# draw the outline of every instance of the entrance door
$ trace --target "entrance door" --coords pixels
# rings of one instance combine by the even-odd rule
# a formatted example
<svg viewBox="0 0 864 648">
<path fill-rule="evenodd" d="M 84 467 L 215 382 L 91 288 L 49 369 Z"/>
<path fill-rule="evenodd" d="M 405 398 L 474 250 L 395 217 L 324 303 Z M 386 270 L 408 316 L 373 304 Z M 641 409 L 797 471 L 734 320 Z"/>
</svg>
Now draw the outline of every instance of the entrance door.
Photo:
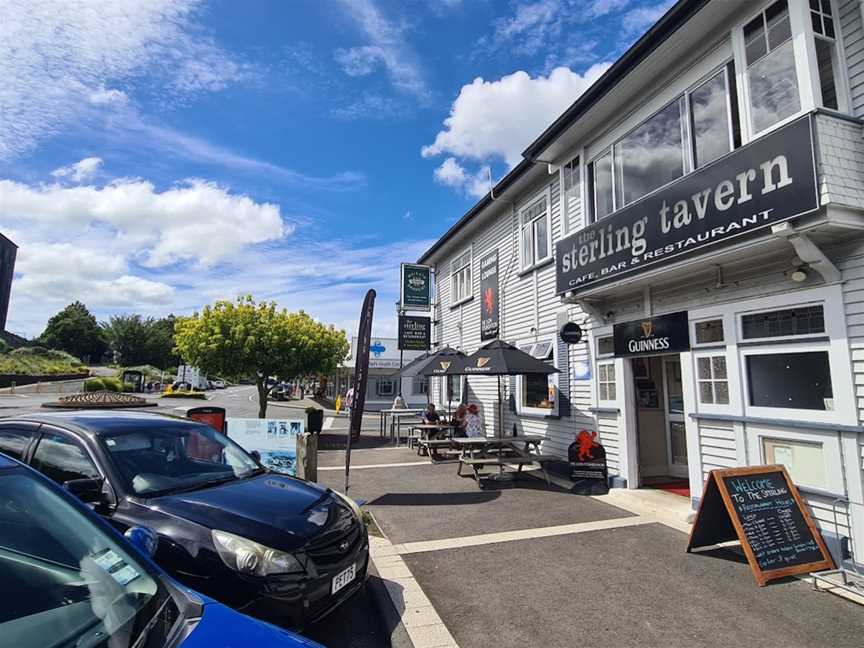
<svg viewBox="0 0 864 648">
<path fill-rule="evenodd" d="M 688 477 L 687 450 L 684 416 L 683 389 L 680 358 L 678 356 L 663 358 L 665 403 L 666 407 L 666 424 L 667 446 L 669 474 L 675 477 Z"/>
</svg>

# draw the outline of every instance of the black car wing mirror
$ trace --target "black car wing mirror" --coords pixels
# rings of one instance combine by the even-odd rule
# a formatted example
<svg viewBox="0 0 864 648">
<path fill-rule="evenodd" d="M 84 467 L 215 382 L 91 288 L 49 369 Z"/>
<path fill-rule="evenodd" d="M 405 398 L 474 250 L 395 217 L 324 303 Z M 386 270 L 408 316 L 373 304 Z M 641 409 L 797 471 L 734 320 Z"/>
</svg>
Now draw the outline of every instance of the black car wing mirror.
<svg viewBox="0 0 864 648">
<path fill-rule="evenodd" d="M 86 503 L 103 503 L 106 499 L 102 488 L 104 479 L 100 478 L 84 478 L 69 480 L 63 483 L 64 488 L 77 497 L 82 501 Z"/>
<path fill-rule="evenodd" d="M 250 455 L 256 462 L 260 463 L 261 461 L 261 456 L 259 451 L 257 450 L 251 450 Z"/>
</svg>

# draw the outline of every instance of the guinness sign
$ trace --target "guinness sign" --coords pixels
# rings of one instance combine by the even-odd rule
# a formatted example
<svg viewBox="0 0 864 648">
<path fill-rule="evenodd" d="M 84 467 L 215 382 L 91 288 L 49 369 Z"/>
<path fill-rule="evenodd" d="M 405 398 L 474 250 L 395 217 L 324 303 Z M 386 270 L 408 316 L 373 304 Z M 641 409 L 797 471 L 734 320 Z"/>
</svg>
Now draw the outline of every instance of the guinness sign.
<svg viewBox="0 0 864 648">
<path fill-rule="evenodd" d="M 686 311 L 633 321 L 614 325 L 613 330 L 615 357 L 644 356 L 685 351 L 690 350 L 688 315 Z"/>
</svg>

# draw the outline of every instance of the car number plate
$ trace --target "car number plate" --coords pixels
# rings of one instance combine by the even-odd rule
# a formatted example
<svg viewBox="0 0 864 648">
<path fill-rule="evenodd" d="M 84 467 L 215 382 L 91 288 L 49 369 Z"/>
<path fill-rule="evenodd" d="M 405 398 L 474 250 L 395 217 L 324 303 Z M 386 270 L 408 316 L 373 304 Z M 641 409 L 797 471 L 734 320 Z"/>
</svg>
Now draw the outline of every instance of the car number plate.
<svg viewBox="0 0 864 648">
<path fill-rule="evenodd" d="M 335 594 L 354 580 L 356 575 L 356 566 L 353 564 L 338 574 L 332 579 L 331 594 Z"/>
</svg>

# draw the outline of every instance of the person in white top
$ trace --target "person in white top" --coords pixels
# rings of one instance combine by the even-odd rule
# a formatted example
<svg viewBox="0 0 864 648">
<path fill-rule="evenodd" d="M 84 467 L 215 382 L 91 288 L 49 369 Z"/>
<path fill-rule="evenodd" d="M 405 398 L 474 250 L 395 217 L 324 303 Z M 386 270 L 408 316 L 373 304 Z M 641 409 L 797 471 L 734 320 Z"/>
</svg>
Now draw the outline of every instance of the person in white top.
<svg viewBox="0 0 864 648">
<path fill-rule="evenodd" d="M 479 414 L 479 409 L 476 403 L 472 403 L 468 405 L 466 417 L 465 418 L 465 432 L 468 437 L 485 437 L 485 432 L 483 422 Z"/>
</svg>

